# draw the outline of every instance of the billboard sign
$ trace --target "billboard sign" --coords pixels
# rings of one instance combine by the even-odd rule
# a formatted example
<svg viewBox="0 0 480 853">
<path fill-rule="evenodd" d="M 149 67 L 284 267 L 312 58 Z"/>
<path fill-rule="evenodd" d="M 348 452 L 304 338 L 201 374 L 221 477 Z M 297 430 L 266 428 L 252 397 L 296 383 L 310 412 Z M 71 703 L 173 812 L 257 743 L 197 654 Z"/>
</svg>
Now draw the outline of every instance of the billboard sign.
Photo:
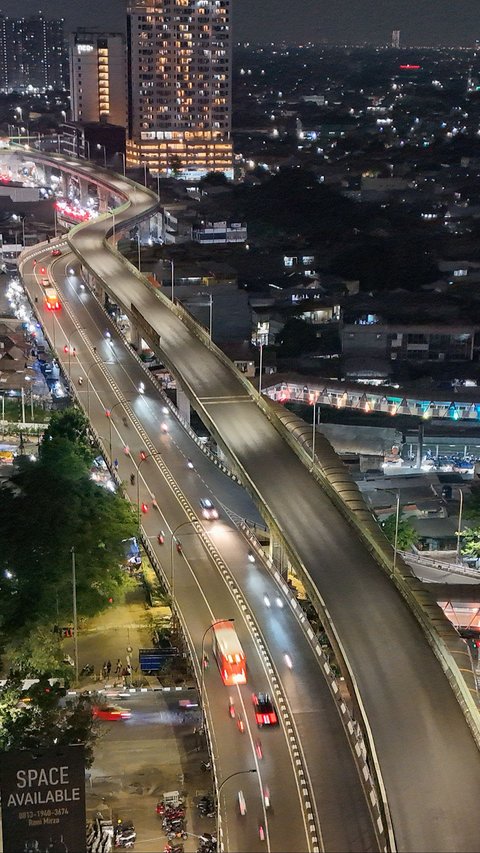
<svg viewBox="0 0 480 853">
<path fill-rule="evenodd" d="M 5 752 L 0 757 L 0 780 L 3 845 L 3 853 L 81 853 L 86 853 L 85 768 L 83 747 L 67 746 L 46 750 Z"/>
</svg>

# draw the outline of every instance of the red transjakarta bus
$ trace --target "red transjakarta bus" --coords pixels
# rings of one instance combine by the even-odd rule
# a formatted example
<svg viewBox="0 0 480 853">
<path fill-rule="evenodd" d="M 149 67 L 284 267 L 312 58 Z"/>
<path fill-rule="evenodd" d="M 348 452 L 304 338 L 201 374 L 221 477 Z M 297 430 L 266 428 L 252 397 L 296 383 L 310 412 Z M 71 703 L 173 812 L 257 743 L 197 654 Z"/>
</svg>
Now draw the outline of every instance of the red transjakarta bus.
<svg viewBox="0 0 480 853">
<path fill-rule="evenodd" d="M 46 306 L 48 310 L 59 310 L 61 306 L 58 296 L 57 291 L 52 287 L 46 287 L 44 291 L 45 297 Z"/>
<path fill-rule="evenodd" d="M 228 686 L 246 683 L 246 660 L 245 655 L 241 646 L 236 632 L 231 622 L 227 621 L 219 621 L 212 625 L 213 633 L 213 650 L 220 672 L 224 684 Z"/>
</svg>

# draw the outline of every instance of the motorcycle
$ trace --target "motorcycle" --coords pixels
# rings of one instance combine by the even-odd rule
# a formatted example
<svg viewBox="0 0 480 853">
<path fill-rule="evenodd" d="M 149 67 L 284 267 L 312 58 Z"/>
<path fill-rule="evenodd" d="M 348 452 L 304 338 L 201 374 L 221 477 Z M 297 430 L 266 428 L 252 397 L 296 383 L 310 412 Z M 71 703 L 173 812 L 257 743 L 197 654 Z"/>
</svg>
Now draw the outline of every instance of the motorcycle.
<svg viewBox="0 0 480 853">
<path fill-rule="evenodd" d="M 163 531 L 160 531 L 160 532 L 157 537 L 158 543 L 162 545 L 164 544 L 165 539 L 165 535 Z"/>
<path fill-rule="evenodd" d="M 236 714 L 235 709 L 234 703 L 232 697 L 229 697 L 229 703 L 228 707 L 230 718 L 234 719 Z"/>
<path fill-rule="evenodd" d="M 192 461 L 191 459 L 187 459 L 187 468 L 193 470 L 194 466 Z"/>
<path fill-rule="evenodd" d="M 83 379 L 84 378 L 80 377 L 79 376 L 78 381 L 79 386 L 81 386 L 83 383 Z"/>
<path fill-rule="evenodd" d="M 176 549 L 179 554 L 183 553 L 182 552 L 182 546 L 180 542 L 177 542 L 176 545 Z"/>
<path fill-rule="evenodd" d="M 237 726 L 240 732 L 243 733 L 245 732 L 245 725 L 243 719 L 240 715 L 237 715 Z"/>
<path fill-rule="evenodd" d="M 94 668 L 91 664 L 87 664 L 82 668 L 81 673 L 81 675 L 89 675 L 93 673 L 94 672 Z"/>
<path fill-rule="evenodd" d="M 133 824 L 127 825 L 120 824 L 116 827 L 114 846 L 117 848 L 127 848 L 125 849 L 133 848 L 136 840 L 136 832 Z"/>
<path fill-rule="evenodd" d="M 132 473 L 130 476 L 130 483 L 133 487 L 135 484 L 135 474 Z"/>
</svg>

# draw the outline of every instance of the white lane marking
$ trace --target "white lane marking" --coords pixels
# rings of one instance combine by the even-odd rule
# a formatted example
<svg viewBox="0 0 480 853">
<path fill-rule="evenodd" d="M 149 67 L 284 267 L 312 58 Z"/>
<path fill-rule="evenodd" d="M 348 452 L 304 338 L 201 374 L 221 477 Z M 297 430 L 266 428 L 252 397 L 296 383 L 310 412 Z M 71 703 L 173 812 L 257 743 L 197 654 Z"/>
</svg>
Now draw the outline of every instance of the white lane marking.
<svg viewBox="0 0 480 853">
<path fill-rule="evenodd" d="M 176 499 L 182 509 L 186 512 L 184 503 L 186 503 L 191 510 L 189 503 L 179 488 L 165 463 L 162 458 L 162 466 L 157 458 L 152 457 L 155 464 L 167 482 L 173 495 Z M 203 525 L 199 523 L 195 516 L 193 516 L 203 531 L 203 536 L 200 533 L 200 538 L 204 547 L 213 563 L 214 567 L 218 569 L 225 581 L 224 573 L 230 575 L 229 570 L 221 557 L 221 564 L 220 566 L 214 552 L 220 556 L 216 547 L 211 541 L 209 536 Z M 154 449 L 157 452 L 150 438 L 146 431 L 140 423 L 136 414 L 132 412 L 130 418 L 133 426 L 139 436 L 146 445 L 150 444 Z M 235 586 L 234 596 L 237 606 L 244 617 L 246 623 L 253 622 L 249 613 L 245 619 L 245 613 L 247 607 L 239 591 Z M 272 674 L 273 670 L 271 664 L 264 649 L 259 649 L 259 659 L 268 679 L 268 669 Z M 117 384 L 111 375 L 109 370 L 101 370 L 107 382 L 117 396 L 120 392 Z M 186 557 L 182 552 L 184 558 L 207 606 L 211 614 L 213 622 L 215 618 L 200 586 Z M 258 649 L 259 641 L 258 632 L 256 628 L 252 632 L 252 624 L 247 624 L 247 629 L 253 636 L 254 641 Z M 131 380 L 121 362 L 116 361 L 128 378 L 130 382 L 134 385 L 133 381 Z M 304 811 L 302 808 L 302 814 L 304 821 L 305 829 L 308 840 L 307 826 L 306 824 Z M 101 407 L 103 408 L 100 397 L 94 385 L 93 386 Z M 148 486 L 144 477 L 142 475 L 142 479 L 147 491 L 150 491 Z M 95 326 L 98 328 L 98 324 L 93 320 L 87 308 L 87 312 Z M 165 467 L 169 475 L 167 478 L 161 467 Z M 66 309 L 73 323 L 74 321 L 69 309 Z M 168 523 L 162 513 L 160 512 L 166 523 L 167 528 L 170 530 Z M 294 766 L 294 759 L 289 749 L 290 754 L 293 768 Z M 122 440 L 119 432 L 114 424 L 118 437 Z M 124 341 L 119 337 L 122 347 L 125 346 Z M 299 785 L 297 779 L 297 788 L 300 795 Z M 283 724 L 283 716 L 286 716 L 284 711 L 281 719 Z M 256 756 L 255 749 L 253 749 L 254 759 Z M 207 546 L 204 537 L 208 540 L 208 548 Z M 66 338 L 67 337 L 65 332 L 61 329 Z M 103 368 L 103 365 L 100 361 L 99 365 Z M 274 675 L 272 680 L 277 681 Z M 192 521 L 187 515 L 187 520 Z M 292 729 L 288 726 L 289 731 Z M 238 599 L 242 599 L 239 603 Z M 303 770 L 301 774 L 303 777 Z M 154 390 L 158 393 L 157 389 Z M 263 804 L 263 795 L 262 802 Z"/>
</svg>

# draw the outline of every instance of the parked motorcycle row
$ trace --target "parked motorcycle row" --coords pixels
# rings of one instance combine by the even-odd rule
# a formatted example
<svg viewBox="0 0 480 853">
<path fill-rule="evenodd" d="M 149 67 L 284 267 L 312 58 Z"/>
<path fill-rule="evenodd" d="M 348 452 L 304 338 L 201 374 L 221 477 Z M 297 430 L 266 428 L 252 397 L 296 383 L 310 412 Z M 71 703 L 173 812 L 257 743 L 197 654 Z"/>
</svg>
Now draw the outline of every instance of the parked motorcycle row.
<svg viewBox="0 0 480 853">
<path fill-rule="evenodd" d="M 202 816 L 210 818 L 215 818 L 215 805 L 213 799 L 210 795 L 204 795 L 197 804 L 197 808 Z"/>
<path fill-rule="evenodd" d="M 87 849 L 88 853 L 97 853 L 100 851 L 107 853 L 113 848 L 133 849 L 136 839 L 136 831 L 132 821 L 124 821 L 119 818 L 114 826 L 112 819 L 105 819 L 101 812 L 97 812 L 94 822 L 87 826 Z"/>
<path fill-rule="evenodd" d="M 199 845 L 197 849 L 197 853 L 217 853 L 217 837 L 209 833 L 204 833 L 199 840 Z"/>
<path fill-rule="evenodd" d="M 162 826 L 169 842 L 176 842 L 177 839 L 187 839 L 185 815 L 185 805 L 182 801 L 177 804 L 167 804 L 163 801 L 157 802 L 156 811 L 157 815 L 162 818 Z M 170 846 L 174 847 L 175 843 Z"/>
</svg>

